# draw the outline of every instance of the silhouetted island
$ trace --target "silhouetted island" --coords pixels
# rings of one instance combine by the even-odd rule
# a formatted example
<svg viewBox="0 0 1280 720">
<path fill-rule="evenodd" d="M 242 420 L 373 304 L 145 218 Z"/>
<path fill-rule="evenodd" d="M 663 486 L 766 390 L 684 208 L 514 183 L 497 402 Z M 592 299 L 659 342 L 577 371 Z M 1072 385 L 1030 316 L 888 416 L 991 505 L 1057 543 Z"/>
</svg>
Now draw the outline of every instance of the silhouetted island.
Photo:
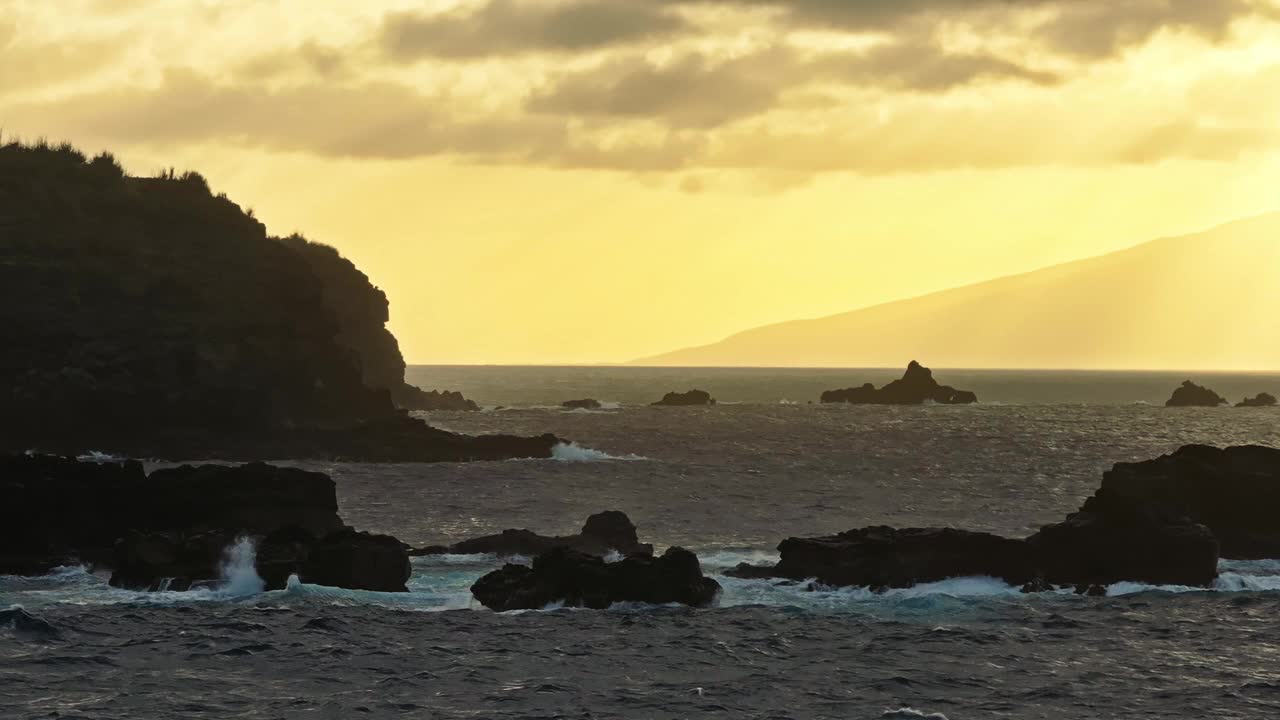
<svg viewBox="0 0 1280 720">
<path fill-rule="evenodd" d="M 877 390 L 870 382 L 859 387 L 824 392 L 820 398 L 822 403 L 876 404 L 885 405 L 918 405 L 930 401 L 942 404 L 971 404 L 979 401 L 975 393 L 941 385 L 933 378 L 932 371 L 915 361 L 911 361 L 903 377 Z"/>
<path fill-rule="evenodd" d="M 0 456 L 0 574 L 41 575 L 56 567 L 84 563 L 98 569 L 110 569 L 112 586 L 144 590 L 181 590 L 220 579 L 229 551 L 243 536 L 259 541 L 254 567 L 269 589 L 283 589 L 290 574 L 306 582 L 355 589 L 403 592 L 411 570 L 405 547 L 392 537 L 361 533 L 347 527 L 339 515 L 334 481 L 324 474 L 262 464 L 185 466 L 155 470 L 148 476 L 138 462 L 88 462 L 58 456 L 24 455 Z"/>
<path fill-rule="evenodd" d="M 669 392 L 660 400 L 651 404 L 653 406 L 708 406 L 715 405 L 716 401 L 708 392 L 694 389 L 683 393 L 673 392 Z"/>
<path fill-rule="evenodd" d="M 581 409 L 592 410 L 599 409 L 603 406 L 599 401 L 591 398 L 586 399 L 572 400 L 563 402 L 560 407 L 567 409 Z"/>
<path fill-rule="evenodd" d="M 1271 394 L 1263 392 L 1252 398 L 1247 397 L 1241 402 L 1236 405 L 1236 407 L 1273 407 L 1277 405 L 1277 398 Z"/>
<path fill-rule="evenodd" d="M 549 457 L 557 438 L 467 437 L 433 429 L 397 409 L 473 408 L 461 395 L 426 393 L 404 382 L 405 362 L 387 327 L 386 295 L 334 249 L 297 237 L 273 238 L 253 216 L 222 195 L 213 195 L 199 173 L 130 178 L 107 153 L 88 160 L 72 147 L 27 146 L 11 143 L 0 147 L 0 287 L 5 292 L 0 311 L 0 452 L 33 448 L 72 455 L 94 449 L 138 457 L 245 460 L 302 457 L 415 461 Z"/>
<path fill-rule="evenodd" d="M 774 566 L 742 565 L 726 573 L 733 577 L 815 579 L 821 584 L 840 586 L 903 587 L 955 577 L 978 575 L 997 577 L 1035 592 L 1057 586 L 1073 586 L 1083 593 L 1120 581 L 1208 587 L 1216 580 L 1219 556 L 1238 560 L 1280 557 L 1280 517 L 1273 510 L 1280 505 L 1280 450 L 1254 446 L 1221 449 L 1193 444 L 1160 458 L 1138 463 L 1119 463 L 1104 475 L 1101 487 L 1079 511 L 1023 540 L 955 529 L 869 527 L 825 537 L 789 538 L 778 546 L 782 559 Z"/>
<path fill-rule="evenodd" d="M 636 528 L 627 515 L 619 511 L 606 511 L 589 516 L 579 534 L 568 536 L 543 536 L 526 529 L 509 529 L 497 534 L 467 540 L 447 546 L 431 546 L 413 550 L 409 553 L 415 556 L 449 554 L 494 554 L 502 557 L 521 556 L 532 557 L 562 546 L 588 555 L 603 556 L 612 551 L 627 555 L 652 555 L 654 546 L 639 542 Z"/>
<path fill-rule="evenodd" d="M 1166 407 L 1216 407 L 1228 404 L 1227 400 L 1208 388 L 1196 384 L 1190 380 L 1186 380 L 1174 392 L 1166 403 Z"/>
</svg>

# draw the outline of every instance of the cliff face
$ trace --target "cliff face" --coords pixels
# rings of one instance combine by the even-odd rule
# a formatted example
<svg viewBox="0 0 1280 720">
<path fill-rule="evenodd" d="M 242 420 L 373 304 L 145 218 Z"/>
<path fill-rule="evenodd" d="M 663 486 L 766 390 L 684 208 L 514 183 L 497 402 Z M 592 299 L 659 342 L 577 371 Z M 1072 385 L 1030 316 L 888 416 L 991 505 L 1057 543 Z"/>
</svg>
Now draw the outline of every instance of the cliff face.
<svg viewBox="0 0 1280 720">
<path fill-rule="evenodd" d="M 223 196 L 214 196 L 199 175 L 128 178 L 108 155 L 89 161 L 71 147 L 30 147 L 12 144 L 0 147 L 0 426 L 6 446 L 27 443 L 44 446 L 73 437 L 137 439 L 151 432 L 250 433 L 335 429 L 394 420 L 398 414 L 390 395 L 403 385 L 404 364 L 394 337 L 386 330 L 387 299 L 361 272 L 332 249 L 297 238 L 273 239 L 253 216 Z"/>
</svg>

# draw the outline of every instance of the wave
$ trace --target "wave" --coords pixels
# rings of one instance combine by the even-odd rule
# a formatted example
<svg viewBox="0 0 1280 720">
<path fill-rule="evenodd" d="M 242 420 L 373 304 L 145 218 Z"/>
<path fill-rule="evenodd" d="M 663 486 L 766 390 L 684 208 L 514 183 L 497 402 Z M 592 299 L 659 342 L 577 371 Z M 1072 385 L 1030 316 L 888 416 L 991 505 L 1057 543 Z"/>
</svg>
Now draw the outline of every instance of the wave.
<svg viewBox="0 0 1280 720">
<path fill-rule="evenodd" d="M 552 459 L 561 462 L 591 462 L 614 461 L 641 461 L 648 460 L 648 458 L 636 455 L 615 456 L 599 451 L 581 446 L 576 443 L 560 443 L 552 449 Z"/>
<path fill-rule="evenodd" d="M 75 458 L 82 462 L 92 462 L 100 464 L 113 463 L 122 463 L 127 459 L 107 453 L 92 450 Z"/>
<path fill-rule="evenodd" d="M 909 707 L 904 707 L 893 709 L 885 709 L 880 717 L 889 718 L 927 720 L 949 720 L 946 716 L 941 713 L 928 713 Z"/>
<path fill-rule="evenodd" d="M 265 582 L 256 571 L 256 547 L 253 541 L 247 537 L 243 537 L 226 550 L 223 564 L 221 570 L 222 586 L 216 590 L 227 597 L 240 597 L 259 594 L 265 590 Z"/>
</svg>

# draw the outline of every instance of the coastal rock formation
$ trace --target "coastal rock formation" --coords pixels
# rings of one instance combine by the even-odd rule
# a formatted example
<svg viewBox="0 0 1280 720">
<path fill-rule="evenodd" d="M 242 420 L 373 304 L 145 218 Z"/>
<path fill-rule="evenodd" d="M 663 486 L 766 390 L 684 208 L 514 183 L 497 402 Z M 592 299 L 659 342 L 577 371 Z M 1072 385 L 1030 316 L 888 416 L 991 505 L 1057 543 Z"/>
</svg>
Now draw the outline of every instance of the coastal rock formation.
<svg viewBox="0 0 1280 720">
<path fill-rule="evenodd" d="M 1271 394 L 1263 392 L 1252 398 L 1245 398 L 1242 402 L 1238 403 L 1236 407 L 1273 407 L 1277 405 L 1277 398 Z"/>
<path fill-rule="evenodd" d="M 913 360 L 909 365 L 903 377 L 879 389 L 868 383 L 858 387 L 823 392 L 821 403 L 879 404 L 884 405 L 918 405 L 928 401 L 951 405 L 976 403 L 978 399 L 975 393 L 941 385 L 933 378 L 932 371 Z"/>
<path fill-rule="evenodd" d="M 1165 403 L 1166 407 L 1216 407 L 1228 404 L 1227 400 L 1208 388 L 1196 384 L 1187 379 L 1180 387 L 1175 390 L 1170 399 Z"/>
<path fill-rule="evenodd" d="M 127 455 L 176 459 L 314 457 L 360 456 L 371 461 L 378 445 L 393 444 L 396 459 L 466 459 L 469 455 L 514 457 L 491 444 L 478 452 L 457 451 L 466 441 L 400 422 L 393 395 L 404 397 L 403 360 L 386 326 L 386 296 L 334 250 L 297 237 L 275 238 L 249 213 L 223 196 L 215 196 L 199 174 L 128 177 L 109 154 L 88 161 L 72 147 L 28 147 L 12 143 L 0 146 L 0 223 L 3 227 L 4 262 L 0 264 L 0 328 L 0 452 L 30 449 L 77 453 L 97 448 Z M 552 444 L 536 443 L 535 457 L 549 457 Z M 374 443 L 369 437 L 385 430 L 392 436 Z M 358 441 L 343 438 L 347 430 L 364 437 Z"/>
<path fill-rule="evenodd" d="M 1206 526 L 1221 545 L 1221 556 L 1236 559 L 1260 559 L 1280 557 L 1280 483 L 1280 449 L 1257 446 L 1242 446 L 1223 449 L 1200 445 L 1191 445 L 1155 459 L 1134 463 L 1118 463 L 1104 475 L 1100 489 L 1083 504 L 1082 511 L 1112 516 L 1131 516 L 1141 511 L 1160 517 L 1183 517 Z"/>
<path fill-rule="evenodd" d="M 312 547 L 301 570 L 300 579 L 307 583 L 352 589 L 387 592 L 407 592 L 406 584 L 411 574 L 411 565 L 403 544 L 394 537 L 364 533 L 347 528 L 325 537 Z"/>
<path fill-rule="evenodd" d="M 0 574 L 39 575 L 57 566 L 84 563 L 113 569 L 111 584 L 125 588 L 183 590 L 199 582 L 219 580 L 228 549 L 241 538 L 258 539 L 263 547 L 257 567 L 270 588 L 282 587 L 289 574 L 300 573 L 305 581 L 358 589 L 403 590 L 409 559 L 402 545 L 391 537 L 362 535 L 347 528 L 338 514 L 334 482 L 326 474 L 260 464 L 186 466 L 156 470 L 147 476 L 138 462 L 83 462 L 61 456 L 0 456 Z"/>
<path fill-rule="evenodd" d="M 499 611 L 544 608 L 554 603 L 561 603 L 565 606 L 604 609 L 617 602 L 634 602 L 656 604 L 678 603 L 703 608 L 714 602 L 721 588 L 715 580 L 703 576 L 696 554 L 681 548 L 671 548 L 660 557 L 630 556 L 618 562 L 606 563 L 603 559 L 566 548 L 557 548 L 535 558 L 532 567 L 509 564 L 480 578 L 471 588 L 473 594 L 485 607 Z"/>
<path fill-rule="evenodd" d="M 882 526 L 852 530 L 832 536 L 811 538 L 788 538 L 778 546 L 782 559 L 772 571 L 772 576 L 798 580 L 811 579 L 828 586 L 866 586 L 874 589 L 899 588 L 961 576 L 989 576 L 1002 578 L 1013 584 L 1023 584 L 1035 576 L 1028 548 L 1024 542 L 983 533 L 952 529 L 920 528 L 898 529 Z M 761 576 L 768 569 L 740 566 L 728 574 L 739 577 Z"/>
<path fill-rule="evenodd" d="M 950 529 L 864 528 L 826 537 L 788 539 L 779 545 L 780 563 L 771 567 L 743 565 L 728 572 L 732 577 L 814 579 L 823 584 L 867 586 L 874 588 L 900 587 L 966 575 L 989 575 L 1036 590 L 1059 585 L 1076 586 L 1086 591 L 1122 581 L 1209 587 L 1217 576 L 1218 557 L 1253 560 L 1280 556 L 1280 450 L 1254 446 L 1220 448 L 1192 445 L 1160 458 L 1136 463 L 1118 463 L 1104 475 L 1101 488 L 1075 513 L 1023 540 Z"/>
<path fill-rule="evenodd" d="M 591 410 L 600 409 L 603 405 L 597 400 L 589 398 L 585 399 L 564 401 L 561 406 L 566 409 L 584 409 Z"/>
<path fill-rule="evenodd" d="M 413 411 L 480 411 L 479 406 L 474 402 L 466 398 L 459 392 L 443 391 L 425 391 L 403 382 L 398 388 L 392 391 L 392 397 L 398 407 Z"/>
<path fill-rule="evenodd" d="M 503 557 L 519 556 L 534 557 L 556 548 L 568 548 L 580 553 L 601 557 L 612 551 L 627 555 L 653 555 L 653 545 L 639 543 L 636 528 L 625 513 L 618 511 L 606 511 L 589 517 L 579 534 L 570 536 L 543 536 L 526 529 L 508 529 L 499 534 L 466 540 L 449 546 L 434 546 L 412 551 L 414 555 L 461 554 L 493 554 Z"/>
<path fill-rule="evenodd" d="M 1114 514 L 1082 511 L 1071 515 L 1063 522 L 1046 526 L 1025 541 L 1034 557 L 1036 578 L 1050 585 L 1104 586 L 1122 581 L 1207 587 L 1211 585 L 1218 575 L 1219 543 L 1208 528 L 1179 517 L 1163 517 L 1146 509 L 1138 509 L 1136 513 Z"/>
<path fill-rule="evenodd" d="M 652 406 L 708 406 L 716 404 L 716 400 L 707 392 L 695 389 L 683 393 L 669 392 L 659 401 L 652 403 Z"/>
</svg>

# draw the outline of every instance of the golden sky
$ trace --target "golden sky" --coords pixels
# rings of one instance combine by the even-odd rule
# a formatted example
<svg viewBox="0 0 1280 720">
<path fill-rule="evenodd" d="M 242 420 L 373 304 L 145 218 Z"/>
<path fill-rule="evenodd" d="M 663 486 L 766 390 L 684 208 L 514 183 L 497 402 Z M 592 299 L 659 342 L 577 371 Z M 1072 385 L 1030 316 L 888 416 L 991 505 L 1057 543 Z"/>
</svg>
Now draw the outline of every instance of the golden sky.
<svg viewBox="0 0 1280 720">
<path fill-rule="evenodd" d="M 713 341 L 758 324 L 820 316 L 1097 254 L 1280 207 L 1280 2 L 1253 0 L 473 0 L 0 0 L 0 127 L 7 136 L 72 141 L 87 151 L 110 149 L 139 175 L 170 166 L 198 171 L 282 235 L 296 230 L 340 249 L 390 295 L 394 329 L 410 363 L 547 363 L 621 361 Z"/>
</svg>

